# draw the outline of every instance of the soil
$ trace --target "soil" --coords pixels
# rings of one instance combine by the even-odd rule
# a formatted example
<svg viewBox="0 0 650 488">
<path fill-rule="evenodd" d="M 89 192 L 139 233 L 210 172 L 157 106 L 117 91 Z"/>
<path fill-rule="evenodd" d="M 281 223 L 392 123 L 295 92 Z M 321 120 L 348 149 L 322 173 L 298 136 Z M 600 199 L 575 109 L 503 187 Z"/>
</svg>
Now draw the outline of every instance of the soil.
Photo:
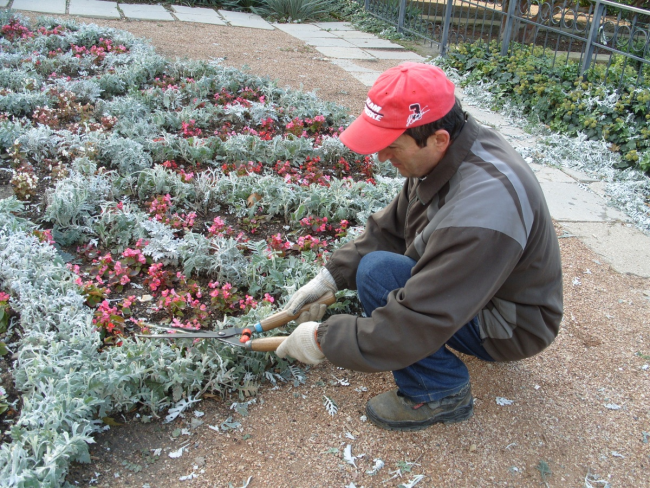
<svg viewBox="0 0 650 488">
<path fill-rule="evenodd" d="M 560 238 L 564 271 L 565 315 L 559 337 L 544 353 L 517 363 L 488 364 L 474 358 L 465 358 L 471 374 L 475 406 L 474 418 L 459 424 L 434 426 L 416 433 L 384 432 L 363 419 L 366 400 L 395 386 L 390 373 L 366 374 L 339 369 L 326 362 L 308 371 L 303 384 L 262 385 L 244 416 L 230 406 L 239 399 L 205 397 L 192 412 L 165 425 L 160 419 L 144 424 L 135 413 L 114 418 L 117 424 L 95 438 L 90 465 L 73 464 L 66 480 L 79 486 L 134 487 L 228 486 L 327 487 L 338 486 L 391 487 L 424 476 L 418 486 L 513 486 L 644 486 L 650 478 L 650 280 L 618 273 L 575 237 Z M 123 29 L 150 40 L 163 56 L 201 58 L 226 57 L 224 63 L 278 80 L 278 85 L 317 91 L 321 98 L 341 103 L 355 114 L 360 111 L 368 89 L 314 50 L 282 32 L 191 24 L 92 20 L 98 24 Z M 398 62 L 358 63 L 381 71 Z M 324 396 L 334 401 L 339 411 L 331 416 L 324 405 Z M 379 458 L 386 464 L 376 475 L 368 474 Z M 344 450 L 350 445 L 356 466 L 345 461 Z M 169 456 L 183 448 L 180 458 Z M 558 236 L 565 233 L 558 225 Z"/>
</svg>

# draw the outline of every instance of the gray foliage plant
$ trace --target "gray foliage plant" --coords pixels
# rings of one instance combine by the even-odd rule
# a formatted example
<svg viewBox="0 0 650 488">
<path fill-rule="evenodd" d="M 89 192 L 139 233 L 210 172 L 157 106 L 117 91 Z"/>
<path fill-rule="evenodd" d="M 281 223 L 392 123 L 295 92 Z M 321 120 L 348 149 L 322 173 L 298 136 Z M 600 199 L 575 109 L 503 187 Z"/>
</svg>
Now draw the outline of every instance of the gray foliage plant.
<svg viewBox="0 0 650 488">
<path fill-rule="evenodd" d="M 300 369 L 273 355 L 224 346 L 215 341 L 153 341 L 125 338 L 120 347 L 103 347 L 91 310 L 57 248 L 36 238 L 32 232 L 45 222 L 60 246 L 89 242 L 119 252 L 141 238 L 148 242 L 142 251 L 155 262 L 176 265 L 185 273 L 230 283 L 255 294 L 271 293 L 286 296 L 312 278 L 321 266 L 314 251 L 283 259 L 269 254 L 262 239 L 244 244 L 231 237 L 207 236 L 203 229 L 180 234 L 165 223 L 150 219 L 145 206 L 157 195 L 171 194 L 175 211 L 196 212 L 204 216 L 217 209 L 231 221 L 259 212 L 282 220 L 287 229 L 295 228 L 299 219 L 309 214 L 352 221 L 348 236 L 334 242 L 334 249 L 356 236 L 370 213 L 386 205 L 402 186 L 391 166 L 377 165 L 376 184 L 331 178 L 330 186 L 289 184 L 268 168 L 278 161 L 291 161 L 295 166 L 314 156 L 331 163 L 342 157 L 355 158 L 335 137 L 325 137 L 320 146 L 305 138 L 277 136 L 267 141 L 245 134 L 222 138 L 207 132 L 201 137 L 182 137 L 178 133 L 182 123 L 192 120 L 205 129 L 213 119 L 259 121 L 269 118 L 285 124 L 295 119 L 323 115 L 333 127 L 345 126 L 350 121 L 345 108 L 318 99 L 315 94 L 277 88 L 274 82 L 211 62 L 168 62 L 144 42 L 122 31 L 43 17 L 30 28 L 65 26 L 62 35 L 30 37 L 13 43 L 0 36 L 0 110 L 7 115 L 0 123 L 0 148 L 39 168 L 60 161 L 67 167 L 45 194 L 40 223 L 32 222 L 21 216 L 26 206 L 12 198 L 0 201 L 0 288 L 12 295 L 11 304 L 20 317 L 6 342 L 15 355 L 12 373 L 23 404 L 18 418 L 10 426 L 11 441 L 0 446 L 0 487 L 62 486 L 71 461 L 88 462 L 93 435 L 109 427 L 101 419 L 138 407 L 149 417 L 162 418 L 166 409 L 195 400 L 206 392 L 237 396 L 243 402 L 264 378 L 300 381 Z M 74 93 L 78 102 L 93 104 L 93 117 L 116 117 L 115 127 L 73 131 L 30 122 L 35 108 L 52 106 L 51 87 Z M 209 104 L 202 108 L 191 104 L 221 91 L 248 86 L 263 94 L 266 101 L 229 109 Z M 70 46 L 92 46 L 102 37 L 128 48 L 127 54 L 107 54 L 101 62 L 69 53 Z M 282 303 L 260 305 L 241 317 L 229 316 L 212 324 L 216 328 L 254 323 L 278 310 Z M 222 164 L 264 161 L 263 173 L 240 176 L 223 173 Z M 166 75 L 196 80 L 182 89 L 161 91 L 153 82 Z M 160 163 L 175 159 L 189 171 L 197 164 L 203 169 L 189 182 Z M 246 201 L 253 192 L 262 197 L 252 209 Z M 340 292 L 341 301 L 352 302 L 355 293 Z M 12 14 L 0 11 L 0 24 L 7 24 Z M 51 58 L 46 54 L 58 48 L 64 53 Z M 277 365 L 280 373 L 269 373 L 268 365 Z M 65 73 L 66 77 L 50 78 L 51 72 Z"/>
</svg>

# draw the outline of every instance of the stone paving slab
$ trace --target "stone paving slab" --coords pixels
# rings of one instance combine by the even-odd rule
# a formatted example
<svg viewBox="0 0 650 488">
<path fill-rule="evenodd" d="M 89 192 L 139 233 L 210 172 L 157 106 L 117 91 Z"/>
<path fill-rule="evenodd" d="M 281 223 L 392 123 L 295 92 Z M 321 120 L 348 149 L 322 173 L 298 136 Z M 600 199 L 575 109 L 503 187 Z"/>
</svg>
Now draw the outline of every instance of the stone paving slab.
<svg viewBox="0 0 650 488">
<path fill-rule="evenodd" d="M 346 59 L 374 59 L 372 55 L 361 49 L 357 48 L 349 48 L 327 47 L 316 47 L 317 50 L 327 57 L 331 58 Z"/>
<path fill-rule="evenodd" d="M 356 46 L 365 49 L 367 48 L 372 49 L 394 49 L 403 50 L 404 48 L 400 45 L 394 43 L 390 41 L 383 39 L 361 38 L 345 38 L 347 41 Z"/>
<path fill-rule="evenodd" d="M 111 2 L 96 0 L 70 0 L 69 10 L 69 14 L 85 17 L 115 19 L 120 19 L 121 16 L 117 8 L 117 2 Z"/>
<path fill-rule="evenodd" d="M 311 24 L 276 24 L 278 23 L 272 25 L 277 29 L 282 31 L 292 36 L 302 40 L 306 40 L 316 38 L 338 38 L 335 34 L 322 30 Z"/>
<path fill-rule="evenodd" d="M 500 114 L 487 110 L 471 106 L 463 107 L 463 108 L 481 123 L 500 130 L 508 122 Z"/>
<path fill-rule="evenodd" d="M 589 247 L 608 261 L 616 271 L 623 273 L 630 273 L 647 278 L 650 277 L 650 238 L 630 224 L 613 223 L 567 222 L 561 224 L 570 234 L 575 235 Z"/>
<path fill-rule="evenodd" d="M 516 148 L 532 148 L 536 146 L 538 142 L 538 138 L 532 135 L 527 133 L 521 129 L 517 127 L 511 126 L 505 126 L 499 130 L 512 146 Z"/>
<path fill-rule="evenodd" d="M 539 164 L 533 163 L 529 163 L 529 165 L 535 174 L 539 182 L 550 183 L 575 183 L 575 181 L 569 176 L 559 169 Z"/>
<path fill-rule="evenodd" d="M 286 33 L 302 41 L 308 41 L 308 40 L 325 38 L 330 39 L 338 39 L 342 40 L 342 39 L 333 34 L 326 31 L 318 30 L 320 31 L 298 31 L 291 33 Z"/>
<path fill-rule="evenodd" d="M 215 10 L 208 8 L 196 8 L 178 5 L 173 5 L 174 14 L 180 21 L 200 23 L 225 26 L 226 22 L 224 20 Z"/>
<path fill-rule="evenodd" d="M 331 47 L 348 48 L 352 48 L 357 47 L 347 41 L 343 39 L 334 37 L 330 38 L 314 38 L 306 40 L 305 41 L 306 44 L 316 47 Z"/>
<path fill-rule="evenodd" d="M 12 8 L 16 10 L 24 10 L 43 13 L 54 14 L 66 14 L 66 0 L 14 0 Z"/>
<path fill-rule="evenodd" d="M 532 148 L 537 145 L 538 141 L 533 139 L 528 138 L 518 139 L 513 139 L 506 137 L 508 141 L 515 149 L 524 148 Z"/>
<path fill-rule="evenodd" d="M 364 86 L 371 87 L 375 82 L 381 73 L 379 72 L 370 73 L 360 72 L 349 72 L 354 78 L 361 82 Z"/>
<path fill-rule="evenodd" d="M 219 13 L 231 26 L 252 28 L 270 30 L 274 30 L 273 26 L 264 20 L 261 16 L 244 12 L 237 12 L 222 10 L 218 10 Z"/>
<path fill-rule="evenodd" d="M 591 191 L 592 191 L 603 198 L 607 198 L 607 183 L 603 181 L 600 181 L 592 183 L 587 184 L 587 185 Z"/>
<path fill-rule="evenodd" d="M 387 60 L 393 60 L 416 61 L 425 61 L 425 58 L 413 52 L 409 51 L 381 51 L 369 49 L 366 49 L 366 52 L 373 57 L 378 59 Z"/>
<path fill-rule="evenodd" d="M 346 71 L 351 72 L 372 73 L 381 74 L 378 71 L 363 67 L 356 64 L 350 60 L 346 59 L 332 59 L 331 63 L 336 65 L 340 67 Z"/>
<path fill-rule="evenodd" d="M 537 143 L 537 138 L 525 132 L 519 128 L 511 125 L 506 119 L 499 114 L 491 111 L 482 109 L 469 105 L 463 105 L 463 109 L 470 114 L 480 123 L 487 126 L 495 128 L 506 137 L 509 143 L 516 148 L 522 147 L 533 148 Z M 463 96 L 462 90 L 456 87 L 456 95 L 462 102 Z"/>
<path fill-rule="evenodd" d="M 318 23 L 312 24 L 319 28 L 324 30 L 341 31 L 353 31 L 354 29 L 350 23 L 346 22 L 322 22 Z"/>
<path fill-rule="evenodd" d="M 136 4 L 130 4 L 120 3 L 119 6 L 127 19 L 134 20 L 170 21 L 175 21 L 170 12 L 160 5 Z"/>
<path fill-rule="evenodd" d="M 356 38 L 379 39 L 380 38 L 371 33 L 364 32 L 360 31 L 353 30 L 351 31 L 340 31 L 335 33 L 340 37 L 347 39 Z"/>
<path fill-rule="evenodd" d="M 277 29 L 287 33 L 293 35 L 293 33 L 298 33 L 311 32 L 315 33 L 322 30 L 319 27 L 313 24 L 303 24 L 281 23 L 272 23 L 273 27 Z"/>
<path fill-rule="evenodd" d="M 570 176 L 578 182 L 587 184 L 592 183 L 599 182 L 600 180 L 596 178 L 591 177 L 585 173 L 580 171 L 569 168 L 564 168 L 564 167 L 560 169 L 565 173 Z"/>
<path fill-rule="evenodd" d="M 543 191 L 551 214 L 554 219 L 561 222 L 601 222 L 628 221 L 627 215 L 611 207 L 607 206 L 605 201 L 600 197 L 579 187 L 573 179 L 573 183 L 555 182 L 540 182 Z"/>
</svg>

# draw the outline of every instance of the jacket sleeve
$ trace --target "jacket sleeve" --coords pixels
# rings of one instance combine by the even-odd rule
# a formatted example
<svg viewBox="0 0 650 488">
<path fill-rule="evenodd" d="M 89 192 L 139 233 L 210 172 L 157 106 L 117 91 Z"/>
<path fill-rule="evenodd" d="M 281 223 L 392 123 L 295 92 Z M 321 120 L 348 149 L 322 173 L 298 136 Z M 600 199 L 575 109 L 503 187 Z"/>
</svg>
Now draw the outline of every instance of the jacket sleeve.
<svg viewBox="0 0 650 488">
<path fill-rule="evenodd" d="M 361 258 L 371 252 L 382 250 L 400 254 L 404 254 L 406 249 L 404 235 L 404 227 L 406 214 L 408 206 L 408 199 L 410 180 L 407 179 L 399 195 L 392 200 L 386 207 L 370 216 L 362 235 L 335 251 L 326 266 L 335 280 L 338 289 L 356 289 L 356 272 Z"/>
<path fill-rule="evenodd" d="M 497 231 L 477 227 L 459 228 L 440 228 L 430 238 L 425 252 L 412 271 L 412 276 L 403 288 L 390 292 L 386 306 L 375 309 L 371 317 L 363 318 L 347 315 L 335 315 L 322 324 L 319 333 L 321 348 L 328 359 L 335 365 L 358 371 L 373 372 L 402 369 L 435 352 L 449 340 L 455 332 L 472 319 L 495 295 L 516 265 L 523 252 L 521 246 L 511 238 Z"/>
</svg>

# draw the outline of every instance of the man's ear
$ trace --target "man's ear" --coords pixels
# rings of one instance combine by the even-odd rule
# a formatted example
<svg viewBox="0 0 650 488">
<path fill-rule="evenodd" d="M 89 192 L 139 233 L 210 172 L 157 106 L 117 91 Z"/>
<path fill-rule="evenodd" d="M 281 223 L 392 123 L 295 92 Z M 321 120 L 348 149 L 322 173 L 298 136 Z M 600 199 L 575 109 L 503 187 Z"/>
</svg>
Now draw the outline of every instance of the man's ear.
<svg viewBox="0 0 650 488">
<path fill-rule="evenodd" d="M 433 138 L 433 142 L 439 150 L 444 151 L 449 147 L 451 141 L 450 134 L 445 129 L 440 129 L 434 133 L 431 137 Z"/>
</svg>

